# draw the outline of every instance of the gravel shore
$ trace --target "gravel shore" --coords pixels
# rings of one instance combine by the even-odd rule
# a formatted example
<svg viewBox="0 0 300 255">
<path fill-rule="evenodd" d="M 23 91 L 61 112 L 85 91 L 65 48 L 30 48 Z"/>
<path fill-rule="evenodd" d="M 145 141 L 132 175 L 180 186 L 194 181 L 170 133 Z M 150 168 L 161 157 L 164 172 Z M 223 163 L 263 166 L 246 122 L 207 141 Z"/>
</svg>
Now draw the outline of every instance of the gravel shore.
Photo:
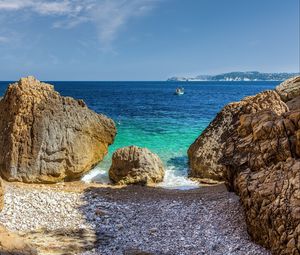
<svg viewBox="0 0 300 255">
<path fill-rule="evenodd" d="M 240 254 L 247 255 L 270 254 L 266 250 L 252 242 L 247 233 L 243 211 L 238 198 L 235 194 L 227 192 L 223 185 L 214 186 L 185 191 L 135 186 L 120 188 L 102 187 L 79 184 L 61 185 L 29 185 L 10 183 L 5 183 L 5 202 L 4 209 L 0 214 L 0 222 L 10 230 L 20 233 L 26 240 L 36 246 L 40 254 L 73 254 L 92 255 L 105 254 L 109 255 L 130 254 L 176 254 L 180 255 L 205 254 Z"/>
</svg>

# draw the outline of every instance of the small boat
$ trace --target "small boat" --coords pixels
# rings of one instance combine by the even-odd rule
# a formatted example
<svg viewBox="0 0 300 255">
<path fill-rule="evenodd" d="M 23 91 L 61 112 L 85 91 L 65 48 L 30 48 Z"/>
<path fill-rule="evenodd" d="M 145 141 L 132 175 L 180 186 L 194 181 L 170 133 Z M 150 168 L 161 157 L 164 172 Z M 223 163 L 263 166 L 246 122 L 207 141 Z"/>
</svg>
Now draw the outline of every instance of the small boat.
<svg viewBox="0 0 300 255">
<path fill-rule="evenodd" d="M 174 94 L 177 95 L 183 95 L 184 93 L 184 88 L 183 87 L 179 87 L 178 89 L 177 87 Z"/>
</svg>

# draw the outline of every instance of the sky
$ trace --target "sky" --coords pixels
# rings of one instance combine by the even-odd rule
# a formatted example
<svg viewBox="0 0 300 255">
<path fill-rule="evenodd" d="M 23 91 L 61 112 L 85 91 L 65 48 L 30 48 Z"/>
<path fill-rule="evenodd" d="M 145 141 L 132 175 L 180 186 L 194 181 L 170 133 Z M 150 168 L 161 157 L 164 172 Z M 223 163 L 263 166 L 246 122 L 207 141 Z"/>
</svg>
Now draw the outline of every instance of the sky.
<svg viewBox="0 0 300 255">
<path fill-rule="evenodd" d="M 290 72 L 299 72 L 300 47 L 299 42 L 299 17 L 300 13 L 299 0 L 100 0 L 0 0 L 0 80 L 17 80 L 22 76 L 33 75 L 42 80 L 164 80 L 172 76 L 194 76 L 200 74 L 215 74 L 233 71 Z"/>
</svg>

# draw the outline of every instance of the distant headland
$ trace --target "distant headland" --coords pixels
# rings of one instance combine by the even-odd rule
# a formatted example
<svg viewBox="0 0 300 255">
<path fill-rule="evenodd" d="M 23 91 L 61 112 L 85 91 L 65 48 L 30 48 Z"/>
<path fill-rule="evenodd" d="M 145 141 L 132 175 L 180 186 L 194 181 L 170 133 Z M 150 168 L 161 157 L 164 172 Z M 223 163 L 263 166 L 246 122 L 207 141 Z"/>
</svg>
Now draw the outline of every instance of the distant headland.
<svg viewBox="0 0 300 255">
<path fill-rule="evenodd" d="M 193 77 L 181 77 L 175 76 L 167 79 L 167 81 L 280 81 L 291 78 L 295 76 L 299 75 L 299 73 L 263 73 L 256 71 L 249 71 L 247 72 L 230 72 L 221 74 L 213 75 L 200 75 Z"/>
</svg>

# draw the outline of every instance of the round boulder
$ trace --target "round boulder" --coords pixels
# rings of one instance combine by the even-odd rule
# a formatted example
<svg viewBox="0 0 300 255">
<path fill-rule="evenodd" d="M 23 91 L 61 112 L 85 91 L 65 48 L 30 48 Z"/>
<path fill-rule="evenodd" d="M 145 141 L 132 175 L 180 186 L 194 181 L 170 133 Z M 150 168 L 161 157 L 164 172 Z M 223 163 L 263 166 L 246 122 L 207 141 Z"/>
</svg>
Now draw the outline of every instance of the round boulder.
<svg viewBox="0 0 300 255">
<path fill-rule="evenodd" d="M 113 153 L 112 160 L 112 164 L 109 170 L 109 176 L 111 180 L 115 183 L 120 184 L 140 184 L 145 185 L 153 183 L 157 183 L 162 181 L 164 177 L 164 168 L 162 162 L 158 156 L 146 148 L 142 148 L 135 146 L 130 146 L 128 147 L 120 148 Z"/>
</svg>

